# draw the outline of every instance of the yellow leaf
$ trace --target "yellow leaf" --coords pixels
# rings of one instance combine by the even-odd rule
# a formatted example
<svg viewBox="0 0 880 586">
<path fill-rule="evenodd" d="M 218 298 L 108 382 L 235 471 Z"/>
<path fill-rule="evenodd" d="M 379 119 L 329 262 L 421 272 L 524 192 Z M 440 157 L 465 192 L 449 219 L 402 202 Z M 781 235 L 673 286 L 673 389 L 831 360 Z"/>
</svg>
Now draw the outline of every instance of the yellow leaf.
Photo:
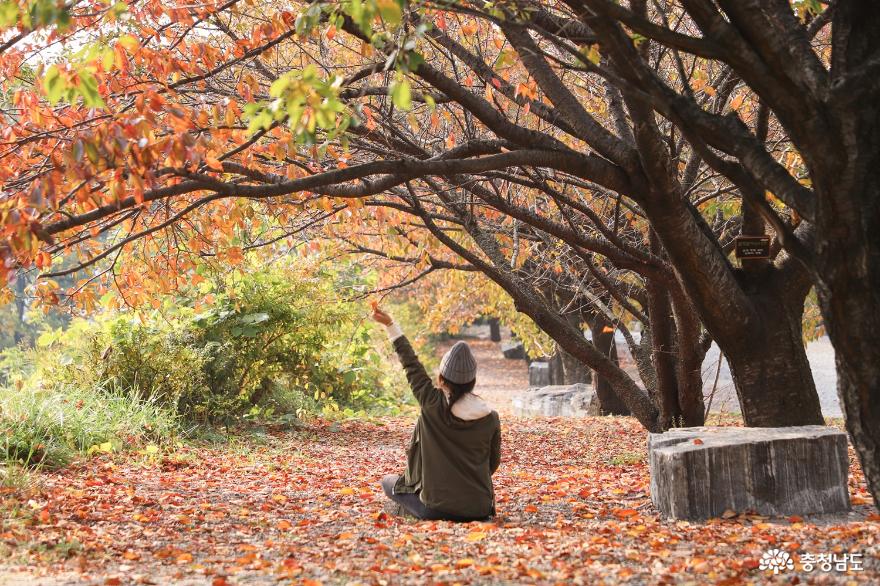
<svg viewBox="0 0 880 586">
<path fill-rule="evenodd" d="M 478 531 L 476 532 L 472 532 L 467 535 L 465 539 L 469 542 L 474 542 L 479 541 L 483 539 L 487 536 L 487 533 Z"/>
</svg>

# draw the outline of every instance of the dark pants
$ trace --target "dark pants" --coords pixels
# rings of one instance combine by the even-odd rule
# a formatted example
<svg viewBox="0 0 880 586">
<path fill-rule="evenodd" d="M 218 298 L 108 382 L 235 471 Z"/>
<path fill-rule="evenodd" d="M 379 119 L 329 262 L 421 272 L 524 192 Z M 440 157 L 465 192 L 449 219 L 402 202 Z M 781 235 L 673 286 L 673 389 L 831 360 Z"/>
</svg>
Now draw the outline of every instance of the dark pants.
<svg viewBox="0 0 880 586">
<path fill-rule="evenodd" d="M 469 518 L 445 513 L 429 507 L 420 500 L 418 493 L 410 493 L 394 494 L 394 487 L 400 475 L 392 474 L 383 477 L 381 484 L 386 496 L 403 507 L 409 513 L 418 519 L 427 520 L 444 520 L 461 522 L 480 521 L 484 521 L 489 518 Z"/>
</svg>

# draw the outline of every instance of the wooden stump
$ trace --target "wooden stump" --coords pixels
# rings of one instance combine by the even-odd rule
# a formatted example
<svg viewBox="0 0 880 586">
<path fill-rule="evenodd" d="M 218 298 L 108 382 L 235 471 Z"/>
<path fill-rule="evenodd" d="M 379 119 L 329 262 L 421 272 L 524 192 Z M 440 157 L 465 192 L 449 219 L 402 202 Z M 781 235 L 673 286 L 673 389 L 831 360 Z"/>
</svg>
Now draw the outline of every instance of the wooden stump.
<svg viewBox="0 0 880 586">
<path fill-rule="evenodd" d="M 850 507 L 847 487 L 848 459 L 846 433 L 822 425 L 780 428 L 701 427 L 676 429 L 664 433 L 650 434 L 648 443 L 652 501 L 664 517 L 695 520 L 721 516 L 728 511 L 740 512 L 753 511 L 763 515 L 801 515 L 847 511 Z"/>
</svg>

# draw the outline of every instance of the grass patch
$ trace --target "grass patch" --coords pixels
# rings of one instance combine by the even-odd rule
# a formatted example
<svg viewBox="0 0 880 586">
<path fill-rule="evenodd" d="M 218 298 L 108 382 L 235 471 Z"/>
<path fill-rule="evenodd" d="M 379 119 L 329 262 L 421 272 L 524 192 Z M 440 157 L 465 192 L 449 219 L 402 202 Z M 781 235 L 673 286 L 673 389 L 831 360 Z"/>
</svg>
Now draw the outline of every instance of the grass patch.
<svg viewBox="0 0 880 586">
<path fill-rule="evenodd" d="M 84 390 L 73 385 L 57 385 L 47 389 L 24 385 L 19 388 L 11 387 L 0 388 L 0 460 L 5 460 L 7 471 L 14 465 L 56 467 L 65 465 L 77 454 L 97 451 L 109 452 L 142 447 L 148 444 L 163 443 L 174 439 L 178 432 L 178 417 L 151 399 L 141 399 L 130 393 L 119 392 L 110 387 Z"/>
<path fill-rule="evenodd" d="M 641 452 L 623 452 L 625 453 L 618 454 L 610 458 L 609 462 L 611 465 L 620 466 L 631 465 L 645 462 L 646 458 L 645 454 Z"/>
</svg>

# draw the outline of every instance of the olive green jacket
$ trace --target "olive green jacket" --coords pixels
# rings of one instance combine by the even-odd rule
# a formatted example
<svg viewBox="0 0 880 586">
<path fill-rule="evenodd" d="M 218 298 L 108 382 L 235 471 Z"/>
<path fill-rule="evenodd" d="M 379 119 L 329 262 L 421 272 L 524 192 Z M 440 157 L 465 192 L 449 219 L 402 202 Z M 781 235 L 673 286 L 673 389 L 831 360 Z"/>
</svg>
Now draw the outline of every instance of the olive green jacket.
<svg viewBox="0 0 880 586">
<path fill-rule="evenodd" d="M 501 433 L 499 416 L 494 410 L 484 417 L 467 422 L 448 412 L 445 394 L 435 387 L 405 336 L 394 339 L 393 345 L 405 370 L 408 381 L 421 409 L 407 452 L 407 467 L 394 488 L 395 493 L 419 493 L 420 500 L 430 508 L 456 516 L 472 518 L 486 517 L 494 514 L 494 492 L 491 477 L 500 464 L 500 451 Z"/>
</svg>

